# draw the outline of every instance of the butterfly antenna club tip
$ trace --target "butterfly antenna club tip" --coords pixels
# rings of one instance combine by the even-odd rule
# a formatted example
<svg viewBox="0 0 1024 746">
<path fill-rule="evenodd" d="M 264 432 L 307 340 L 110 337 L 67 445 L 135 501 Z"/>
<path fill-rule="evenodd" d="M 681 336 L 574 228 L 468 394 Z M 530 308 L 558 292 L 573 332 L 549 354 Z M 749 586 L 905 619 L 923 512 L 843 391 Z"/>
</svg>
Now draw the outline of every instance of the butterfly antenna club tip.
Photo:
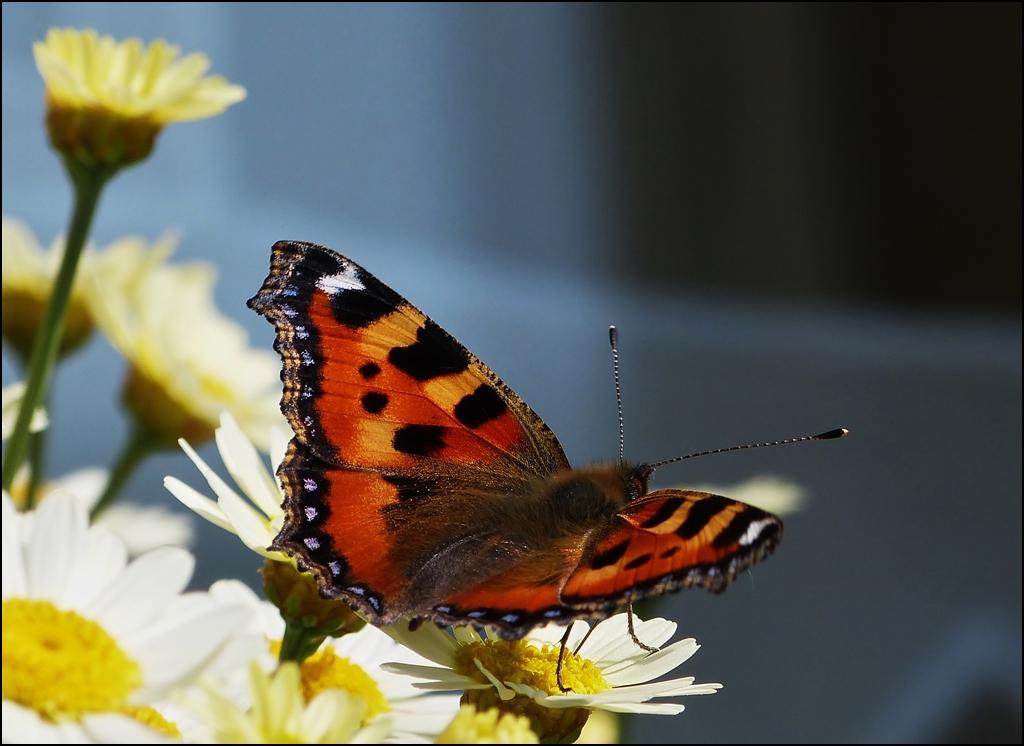
<svg viewBox="0 0 1024 746">
<path fill-rule="evenodd" d="M 844 437 L 849 434 L 849 430 L 845 428 L 838 428 L 812 437 L 813 440 L 826 440 Z"/>
<path fill-rule="evenodd" d="M 802 442 L 834 439 L 843 437 L 849 434 L 849 429 L 839 428 L 816 435 L 768 442 L 751 444 L 711 450 L 682 456 L 651 464 L 651 468 L 656 468 L 680 461 L 703 456 L 721 453 L 783 445 Z"/>
</svg>

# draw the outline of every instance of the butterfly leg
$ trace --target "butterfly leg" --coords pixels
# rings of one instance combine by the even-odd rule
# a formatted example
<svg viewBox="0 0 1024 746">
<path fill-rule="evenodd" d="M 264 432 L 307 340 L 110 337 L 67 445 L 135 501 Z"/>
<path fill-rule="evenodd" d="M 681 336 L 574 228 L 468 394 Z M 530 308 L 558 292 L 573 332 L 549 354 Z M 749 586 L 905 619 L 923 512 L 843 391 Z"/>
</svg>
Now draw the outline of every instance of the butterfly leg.
<svg viewBox="0 0 1024 746">
<path fill-rule="evenodd" d="M 657 652 L 659 648 L 649 646 L 639 640 L 635 632 L 634 625 L 634 616 L 631 601 L 627 607 L 628 632 L 633 642 L 639 647 L 649 653 Z"/>
<path fill-rule="evenodd" d="M 564 658 L 570 633 L 573 625 L 569 624 L 560 642 L 560 647 L 558 660 L 556 670 L 556 679 L 559 690 L 564 693 L 572 691 L 572 689 L 564 686 L 562 675 Z"/>
</svg>

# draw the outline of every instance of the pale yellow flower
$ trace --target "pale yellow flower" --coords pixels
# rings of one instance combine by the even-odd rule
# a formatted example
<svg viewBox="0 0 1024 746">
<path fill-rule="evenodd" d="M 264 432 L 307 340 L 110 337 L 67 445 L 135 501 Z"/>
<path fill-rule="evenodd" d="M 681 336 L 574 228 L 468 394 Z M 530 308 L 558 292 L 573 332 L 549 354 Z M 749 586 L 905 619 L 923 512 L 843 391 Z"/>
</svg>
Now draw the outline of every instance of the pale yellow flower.
<svg viewBox="0 0 1024 746">
<path fill-rule="evenodd" d="M 204 689 L 205 696 L 192 698 L 187 702 L 202 724 L 212 731 L 215 741 L 222 743 L 381 743 L 391 727 L 388 715 L 379 716 L 363 727 L 366 701 L 341 689 L 323 689 L 307 702 L 304 694 L 297 665 L 293 662 L 283 663 L 274 674 L 268 674 L 255 662 L 250 662 L 249 669 L 250 706 L 246 709 L 214 683 L 208 682 Z"/>
<path fill-rule="evenodd" d="M 794 481 L 768 474 L 762 474 L 732 485 L 703 484 L 695 486 L 691 485 L 683 489 L 697 490 L 725 496 L 754 506 L 780 516 L 796 512 L 804 508 L 808 501 L 806 489 Z"/>
<path fill-rule="evenodd" d="M 105 307 L 127 304 L 131 299 L 113 299 L 108 296 L 113 292 L 122 293 L 142 283 L 146 275 L 165 264 L 178 239 L 174 233 L 167 233 L 150 246 L 142 237 L 130 236 L 119 239 L 103 249 L 86 248 L 80 259 L 66 317 L 61 353 L 73 351 L 88 339 L 93 329 L 97 313 L 103 315 Z M 16 219 L 5 217 L 2 222 L 3 242 L 2 285 L 3 301 L 3 333 L 6 340 L 26 358 L 36 334 L 64 252 L 64 238 L 56 238 L 48 250 L 44 250 L 28 227 Z"/>
<path fill-rule="evenodd" d="M 463 705 L 448 727 L 440 734 L 436 742 L 442 744 L 532 744 L 539 743 L 538 738 L 531 728 L 529 718 L 522 716 L 500 712 L 496 707 L 479 713 L 472 705 Z"/>
<path fill-rule="evenodd" d="M 43 249 L 30 229 L 20 221 L 5 216 L 2 221 L 2 278 L 3 337 L 26 361 L 41 322 L 63 254 L 64 244 L 62 239 L 55 240 L 47 251 Z M 72 287 L 60 350 L 60 354 L 66 354 L 76 349 L 90 337 L 93 326 L 80 275 Z M 80 272 L 87 272 L 92 255 L 87 251 L 80 261 Z"/>
<path fill-rule="evenodd" d="M 130 367 L 123 396 L 137 423 L 169 447 L 181 436 L 197 444 L 212 436 L 222 412 L 229 411 L 243 431 L 263 450 L 268 450 L 270 427 L 285 424 L 278 405 L 280 397 L 279 359 L 271 351 L 249 348 L 247 334 L 239 324 L 221 314 L 213 300 L 215 272 L 211 265 L 199 262 L 173 265 L 146 259 L 161 256 L 171 238 L 165 238 L 150 250 L 141 239 L 126 240 L 111 247 L 87 278 L 86 288 L 96 323 L 117 350 L 127 358 Z"/>
<path fill-rule="evenodd" d="M 45 82 L 48 107 L 47 122 L 53 144 L 61 152 L 86 163 L 111 166 L 126 165 L 145 157 L 150 152 L 155 137 L 165 124 L 211 117 L 245 98 L 246 90 L 218 76 L 204 77 L 211 64 L 204 54 L 194 53 L 179 59 L 180 49 L 159 38 L 145 48 L 139 39 L 131 38 L 119 43 L 109 36 L 100 36 L 92 29 L 81 30 L 67 28 L 49 30 L 45 41 L 35 43 L 33 49 L 38 69 Z"/>
</svg>

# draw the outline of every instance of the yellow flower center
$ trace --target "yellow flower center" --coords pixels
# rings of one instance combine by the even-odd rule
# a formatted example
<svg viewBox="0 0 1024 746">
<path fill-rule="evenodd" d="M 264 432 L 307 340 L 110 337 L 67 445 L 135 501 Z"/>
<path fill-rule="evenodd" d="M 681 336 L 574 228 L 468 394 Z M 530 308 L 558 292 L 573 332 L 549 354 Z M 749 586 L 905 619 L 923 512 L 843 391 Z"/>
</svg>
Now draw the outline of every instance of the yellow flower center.
<svg viewBox="0 0 1024 746">
<path fill-rule="evenodd" d="M 326 645 L 305 660 L 301 666 L 300 680 L 304 698 L 307 704 L 322 691 L 330 689 L 340 689 L 365 700 L 367 708 L 362 721 L 363 726 L 380 714 L 391 711 L 391 707 L 376 682 L 363 668 L 344 657 L 335 655 L 333 646 Z M 271 649 L 275 656 L 279 654 L 281 643 L 275 640 L 271 645 Z"/>
<path fill-rule="evenodd" d="M 14 598 L 2 602 L 2 696 L 35 711 L 51 722 L 74 719 L 88 713 L 123 711 L 126 699 L 142 682 L 142 673 L 139 666 L 100 625 L 72 611 L 60 610 L 49 601 Z"/>
<path fill-rule="evenodd" d="M 509 641 L 489 639 L 462 646 L 457 652 L 454 670 L 481 683 L 490 683 L 474 662 L 476 658 L 499 681 L 526 685 L 550 695 L 562 693 L 558 687 L 556 673 L 560 647 L 545 644 L 541 648 L 530 644 L 525 640 Z M 598 666 L 567 649 L 563 660 L 562 677 L 564 685 L 579 694 L 593 694 L 611 688 L 604 678 Z"/>
</svg>

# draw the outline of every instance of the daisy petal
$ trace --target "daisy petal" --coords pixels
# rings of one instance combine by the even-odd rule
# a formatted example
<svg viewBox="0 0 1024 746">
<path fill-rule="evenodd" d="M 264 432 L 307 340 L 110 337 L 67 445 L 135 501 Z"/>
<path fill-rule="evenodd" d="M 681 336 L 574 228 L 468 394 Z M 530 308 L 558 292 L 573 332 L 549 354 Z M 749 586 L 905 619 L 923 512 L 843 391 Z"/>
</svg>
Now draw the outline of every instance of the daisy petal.
<svg viewBox="0 0 1024 746">
<path fill-rule="evenodd" d="M 601 709 L 616 713 L 635 714 L 675 715 L 684 711 L 685 707 L 681 704 L 667 703 L 654 703 L 647 702 L 643 703 L 636 703 L 616 705 L 616 704 L 603 705 Z"/>
<path fill-rule="evenodd" d="M 225 530 L 233 532 L 231 524 L 218 504 L 214 501 L 195 490 L 174 477 L 169 476 L 164 478 L 164 486 L 182 503 L 208 521 Z"/>
<path fill-rule="evenodd" d="M 280 511 L 280 492 L 275 482 L 268 472 L 256 448 L 241 430 L 230 413 L 226 412 L 221 415 L 220 424 L 215 436 L 219 451 L 226 467 L 234 480 L 265 515 L 270 516 Z"/>
<path fill-rule="evenodd" d="M 83 610 L 126 568 L 128 557 L 125 547 L 110 531 L 95 525 L 88 534 L 87 547 L 81 562 L 75 568 L 63 599 L 65 606 L 70 609 Z"/>
<path fill-rule="evenodd" d="M 246 608 L 221 606 L 204 594 L 196 594 L 191 597 L 181 596 L 173 608 L 156 622 L 124 639 L 124 646 L 140 664 L 146 677 L 144 686 L 133 695 L 133 701 L 140 703 L 151 701 L 160 696 L 183 679 L 189 678 L 208 663 L 234 631 L 245 625 L 252 615 Z"/>
<path fill-rule="evenodd" d="M 32 597 L 59 602 L 67 587 L 68 581 L 80 559 L 79 552 L 84 543 L 88 525 L 84 509 L 76 499 L 64 493 L 55 493 L 42 502 L 33 516 L 33 529 L 27 550 L 29 593 Z"/>
<path fill-rule="evenodd" d="M 26 594 L 28 584 L 25 572 L 22 544 L 20 534 L 20 525 L 21 517 L 18 513 L 7 493 L 3 491 L 2 500 L 2 569 L 2 598 L 6 599 L 12 596 L 22 596 Z M 7 742 L 5 735 L 3 742 Z"/>
<path fill-rule="evenodd" d="M 137 559 L 109 586 L 99 596 L 85 611 L 115 636 L 126 635 L 147 625 L 165 609 L 169 604 L 185 587 L 191 577 L 194 566 L 194 559 L 190 553 L 178 548 L 168 547 L 155 550 Z"/>
<path fill-rule="evenodd" d="M 455 662 L 455 653 L 459 646 L 455 639 L 432 623 L 422 623 L 415 631 L 409 631 L 407 623 L 401 623 L 381 628 L 387 635 L 402 645 L 414 651 L 426 659 L 450 668 Z"/>
<path fill-rule="evenodd" d="M 123 715 L 111 713 L 84 716 L 81 721 L 82 729 L 97 743 L 122 743 L 127 744 L 134 743 L 138 744 L 147 743 L 175 743 L 179 740 L 164 735 L 134 719 Z"/>
<path fill-rule="evenodd" d="M 604 675 L 606 680 L 615 687 L 626 686 L 653 680 L 672 670 L 693 656 L 699 647 L 694 638 L 687 638 L 662 649 L 646 657 L 640 661 L 626 668 L 614 671 L 605 671 Z"/>
</svg>

